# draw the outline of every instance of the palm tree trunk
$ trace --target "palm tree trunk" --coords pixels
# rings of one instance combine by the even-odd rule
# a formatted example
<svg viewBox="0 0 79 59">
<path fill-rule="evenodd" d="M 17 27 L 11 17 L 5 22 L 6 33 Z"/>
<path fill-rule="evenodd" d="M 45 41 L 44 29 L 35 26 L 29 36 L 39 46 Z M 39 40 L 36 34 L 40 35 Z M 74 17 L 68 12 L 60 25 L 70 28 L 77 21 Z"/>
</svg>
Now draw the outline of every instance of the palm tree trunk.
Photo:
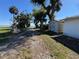
<svg viewBox="0 0 79 59">
<path fill-rule="evenodd" d="M 54 20 L 54 11 L 53 13 L 52 11 L 50 15 L 50 12 L 46 14 L 48 15 L 48 16 L 50 20 Z M 46 6 L 43 4 L 41 5 L 47 10 Z"/>
</svg>

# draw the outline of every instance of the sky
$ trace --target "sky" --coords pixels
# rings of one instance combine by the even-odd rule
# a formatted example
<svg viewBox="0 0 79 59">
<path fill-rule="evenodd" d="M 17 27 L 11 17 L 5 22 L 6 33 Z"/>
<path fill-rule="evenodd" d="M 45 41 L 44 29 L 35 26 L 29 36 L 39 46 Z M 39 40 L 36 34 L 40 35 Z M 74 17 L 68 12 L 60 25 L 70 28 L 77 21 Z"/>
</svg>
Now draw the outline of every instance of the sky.
<svg viewBox="0 0 79 59">
<path fill-rule="evenodd" d="M 27 11 L 27 13 L 31 13 L 34 8 L 36 8 L 35 5 L 32 4 L 30 0 L 0 0 L 0 25 L 11 25 L 12 20 L 11 22 L 12 14 L 10 14 L 8 10 L 9 10 L 9 7 L 14 6 L 16 6 L 19 10 L 20 11 Z M 63 6 L 62 6 L 60 11 L 56 13 L 56 19 L 59 20 L 60 20 L 67 17 L 74 16 L 78 16 L 79 14 L 79 1 L 77 0 L 61 0 Z M 49 0 L 46 1 L 48 2 Z M 46 2 L 46 4 L 47 4 L 47 3 Z M 39 8 L 39 7 L 38 6 L 38 8 Z"/>
</svg>

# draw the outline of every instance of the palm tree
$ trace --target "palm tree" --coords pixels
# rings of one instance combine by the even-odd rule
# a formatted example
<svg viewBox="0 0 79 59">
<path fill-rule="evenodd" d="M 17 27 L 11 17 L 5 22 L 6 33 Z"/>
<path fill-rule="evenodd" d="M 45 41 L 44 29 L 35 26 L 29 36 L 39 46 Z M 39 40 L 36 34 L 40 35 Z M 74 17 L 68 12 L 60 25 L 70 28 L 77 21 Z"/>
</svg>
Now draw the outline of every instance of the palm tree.
<svg viewBox="0 0 79 59">
<path fill-rule="evenodd" d="M 13 13 L 13 23 L 15 23 L 14 17 L 16 17 L 14 16 L 18 14 L 18 10 L 15 6 L 11 6 L 9 9 L 9 11 L 12 15 Z"/>
<path fill-rule="evenodd" d="M 13 13 L 13 19 L 12 30 L 13 32 L 17 31 L 16 20 L 15 19 L 15 15 L 19 14 L 18 13 L 18 9 L 14 6 L 11 6 L 9 9 L 9 11 L 12 15 Z"/>
<path fill-rule="evenodd" d="M 16 15 L 17 15 L 19 11 L 18 10 L 15 6 L 11 6 L 9 9 L 9 11 L 12 15 L 13 13 L 13 25 L 16 21 L 14 20 L 15 16 Z"/>
<path fill-rule="evenodd" d="M 47 15 L 48 15 L 50 20 L 54 20 L 54 13 L 57 11 L 59 11 L 62 4 L 61 4 L 60 0 L 50 0 L 50 2 L 48 6 L 46 8 L 45 3 L 46 0 L 31 0 L 32 2 L 33 3 L 38 4 L 44 7 L 47 11 Z"/>
<path fill-rule="evenodd" d="M 51 19 L 52 17 L 54 21 L 54 17 L 55 12 L 61 11 L 60 10 L 62 5 L 60 1 L 61 0 L 50 0 L 50 4 L 51 4 L 50 8 L 51 14 L 50 12 Z M 51 16 L 52 14 L 53 16 L 53 17 Z"/>
<path fill-rule="evenodd" d="M 45 4 L 45 0 L 31 0 L 32 3 L 41 5 L 45 8 L 46 8 Z"/>
<path fill-rule="evenodd" d="M 54 6 L 55 11 L 59 11 L 62 5 L 60 1 L 61 0 L 50 0 L 50 2 L 52 6 L 52 9 Z"/>
<path fill-rule="evenodd" d="M 17 15 L 18 14 L 18 10 L 15 6 L 11 6 L 9 9 L 9 11 L 12 15 L 13 14 Z"/>
</svg>

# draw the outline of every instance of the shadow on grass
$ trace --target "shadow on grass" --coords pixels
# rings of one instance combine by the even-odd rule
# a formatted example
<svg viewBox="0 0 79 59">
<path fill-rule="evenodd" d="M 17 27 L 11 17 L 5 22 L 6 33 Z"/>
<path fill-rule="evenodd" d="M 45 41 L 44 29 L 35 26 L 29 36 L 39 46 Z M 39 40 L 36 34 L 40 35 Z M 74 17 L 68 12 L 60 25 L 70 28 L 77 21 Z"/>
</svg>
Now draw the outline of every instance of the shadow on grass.
<svg viewBox="0 0 79 59">
<path fill-rule="evenodd" d="M 67 47 L 72 50 L 79 54 L 79 40 L 77 39 L 66 36 L 63 35 L 58 37 L 53 38 L 53 39 Z"/>
<path fill-rule="evenodd" d="M 13 33 L 9 32 L 4 32 L 6 33 L 0 33 L 0 46 L 7 43 L 9 39 L 9 36 Z"/>
<path fill-rule="evenodd" d="M 14 49 L 18 46 L 26 44 L 25 43 L 29 38 L 30 37 L 31 37 L 35 35 L 40 35 L 36 33 L 38 32 L 36 31 L 28 30 L 30 31 L 24 31 L 16 34 L 8 33 L 4 33 L 0 34 L 0 51 L 7 51 L 11 49 Z M 9 35 L 11 35 L 11 37 L 9 38 L 5 38 L 1 39 L 1 37 L 5 37 Z"/>
</svg>

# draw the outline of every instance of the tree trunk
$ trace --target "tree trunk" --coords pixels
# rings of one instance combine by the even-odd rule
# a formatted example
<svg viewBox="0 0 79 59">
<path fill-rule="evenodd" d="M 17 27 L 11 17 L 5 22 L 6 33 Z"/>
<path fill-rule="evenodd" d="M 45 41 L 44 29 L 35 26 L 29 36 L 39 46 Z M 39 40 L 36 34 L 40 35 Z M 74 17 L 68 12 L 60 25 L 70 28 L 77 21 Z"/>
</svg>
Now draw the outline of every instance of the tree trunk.
<svg viewBox="0 0 79 59">
<path fill-rule="evenodd" d="M 15 19 L 14 20 L 15 15 L 13 13 L 13 23 L 12 27 L 13 33 L 18 33 L 18 30 Z"/>
<path fill-rule="evenodd" d="M 40 25 L 40 29 L 42 32 L 43 28 L 43 20 L 41 20 L 40 23 L 41 23 Z"/>
<path fill-rule="evenodd" d="M 46 9 L 46 7 L 43 2 L 42 6 L 44 6 L 42 7 Z"/>
<path fill-rule="evenodd" d="M 50 12 L 47 13 L 48 16 L 50 20 L 54 20 L 54 13 L 51 9 Z M 43 8 L 45 8 L 47 10 L 46 6 L 43 4 L 42 3 Z"/>
</svg>

